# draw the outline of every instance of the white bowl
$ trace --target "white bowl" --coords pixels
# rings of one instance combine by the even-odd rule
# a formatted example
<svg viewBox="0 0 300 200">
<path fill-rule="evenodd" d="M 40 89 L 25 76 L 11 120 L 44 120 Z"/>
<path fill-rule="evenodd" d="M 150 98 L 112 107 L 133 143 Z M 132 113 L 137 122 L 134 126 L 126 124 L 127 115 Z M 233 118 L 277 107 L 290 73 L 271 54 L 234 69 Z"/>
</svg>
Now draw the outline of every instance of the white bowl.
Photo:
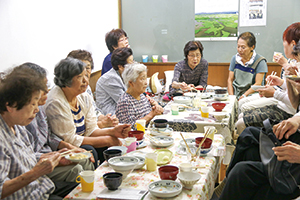
<svg viewBox="0 0 300 200">
<path fill-rule="evenodd" d="M 215 119 L 218 121 L 222 121 L 226 116 L 226 113 L 219 112 L 221 113 L 215 113 L 213 114 Z"/>
<path fill-rule="evenodd" d="M 180 172 L 177 176 L 177 177 L 183 185 L 184 188 L 191 190 L 196 183 L 200 180 L 201 176 L 199 173 L 195 172 Z"/>
<path fill-rule="evenodd" d="M 251 85 L 251 88 L 255 91 L 259 89 L 264 89 L 265 87 L 266 86 L 256 85 Z"/>
<path fill-rule="evenodd" d="M 152 137 L 150 140 L 150 142 L 153 146 L 160 147 L 167 147 L 173 144 L 174 143 L 174 139 L 172 137 L 164 136 L 154 136 L 156 137 Z"/>
<path fill-rule="evenodd" d="M 139 162 L 139 159 L 135 157 L 131 156 L 117 156 L 112 158 L 111 157 L 108 161 L 108 164 L 115 170 L 113 171 L 119 172 L 123 174 L 123 179 L 125 179 L 129 173 L 131 173 L 136 166 Z"/>
<path fill-rule="evenodd" d="M 127 150 L 127 147 L 123 146 L 114 146 L 107 148 L 110 149 L 118 149 L 122 151 L 122 155 L 126 154 Z"/>
<path fill-rule="evenodd" d="M 173 97 L 174 104 L 175 103 L 189 105 L 192 103 L 192 99 L 190 97 L 184 96 L 177 96 Z"/>
<path fill-rule="evenodd" d="M 182 189 L 182 185 L 180 183 L 170 180 L 159 180 L 161 181 L 157 181 L 150 183 L 150 185 L 148 187 L 149 191 L 153 196 L 161 198 L 168 198 L 173 197 L 181 193 Z"/>
<path fill-rule="evenodd" d="M 141 156 L 133 156 L 136 157 L 139 161 L 137 165 L 136 165 L 134 169 L 141 169 L 145 164 L 145 158 Z"/>
</svg>

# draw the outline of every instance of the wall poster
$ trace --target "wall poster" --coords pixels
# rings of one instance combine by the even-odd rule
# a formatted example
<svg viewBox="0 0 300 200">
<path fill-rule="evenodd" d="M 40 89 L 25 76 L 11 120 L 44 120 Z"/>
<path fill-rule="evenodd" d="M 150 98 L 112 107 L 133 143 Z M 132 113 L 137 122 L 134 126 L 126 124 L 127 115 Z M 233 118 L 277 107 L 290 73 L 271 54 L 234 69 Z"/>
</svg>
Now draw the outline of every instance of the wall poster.
<svg viewBox="0 0 300 200">
<path fill-rule="evenodd" d="M 266 26 L 266 16 L 267 18 L 266 12 L 267 4 L 267 0 L 240 0 L 240 26 Z"/>
<path fill-rule="evenodd" d="M 238 29 L 238 14 L 239 16 L 238 7 L 238 0 L 209 0 L 211 1 L 203 0 L 195 0 L 195 39 L 202 40 L 236 40 Z"/>
</svg>

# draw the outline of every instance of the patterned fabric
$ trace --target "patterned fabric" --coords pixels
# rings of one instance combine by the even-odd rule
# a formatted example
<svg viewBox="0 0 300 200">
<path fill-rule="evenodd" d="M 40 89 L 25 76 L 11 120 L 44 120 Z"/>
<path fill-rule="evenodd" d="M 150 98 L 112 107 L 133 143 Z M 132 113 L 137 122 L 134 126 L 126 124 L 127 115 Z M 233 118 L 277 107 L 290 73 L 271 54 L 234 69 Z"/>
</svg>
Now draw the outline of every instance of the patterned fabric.
<svg viewBox="0 0 300 200">
<path fill-rule="evenodd" d="M 112 53 L 109 53 L 105 58 L 103 62 L 102 68 L 101 75 L 102 76 L 111 69 L 112 69 L 111 61 L 111 57 Z"/>
<path fill-rule="evenodd" d="M 102 111 L 104 115 L 106 115 L 110 112 L 113 116 L 114 115 L 116 110 L 118 100 L 120 99 L 121 95 L 125 93 L 126 89 L 120 74 L 119 72 L 112 68 L 112 69 L 98 79 L 96 86 L 96 104 Z"/>
<path fill-rule="evenodd" d="M 48 121 L 49 126 L 52 132 L 62 138 L 66 142 L 78 147 L 81 146 L 83 140 L 85 135 L 87 137 L 91 135 L 94 130 L 99 129 L 97 125 L 97 118 L 95 114 L 94 109 L 92 102 L 92 98 L 85 92 L 81 94 L 77 95 L 77 101 L 81 108 L 83 114 L 85 118 L 85 128 L 84 137 L 76 134 L 76 127 L 75 127 L 70 105 L 67 100 L 61 88 L 55 85 L 49 92 L 47 101 L 45 105 L 45 109 Z"/>
<path fill-rule="evenodd" d="M 83 135 L 85 131 L 85 123 L 84 116 L 81 109 L 80 105 L 78 105 L 78 109 L 72 108 L 71 106 L 72 117 L 73 115 L 74 124 L 76 128 L 76 134 L 79 135 Z"/>
<path fill-rule="evenodd" d="M 91 88 L 88 84 L 88 86 L 86 90 L 87 94 L 89 94 L 93 100 L 93 105 L 95 109 L 95 112 L 97 117 L 101 115 L 102 113 L 101 109 L 97 107 L 95 101 L 94 100 L 94 96 L 92 92 Z"/>
<path fill-rule="evenodd" d="M 249 127 L 247 126 L 263 127 L 263 121 L 268 118 L 272 119 L 281 120 L 285 120 L 293 116 L 294 115 L 289 114 L 283 110 L 280 109 L 276 106 L 278 105 L 269 105 L 267 106 L 250 110 L 244 112 L 244 114 L 243 119 L 246 126 Z"/>
<path fill-rule="evenodd" d="M 36 165 L 37 161 L 32 147 L 27 136 L 28 133 L 25 127 L 19 126 L 14 126 L 15 134 L 12 131 L 7 125 L 3 119 L 1 115 L 0 116 L 0 177 L 0 195 L 1 197 L 4 182 L 17 177 L 29 171 Z M 48 199 L 49 195 L 54 191 L 54 185 L 48 177 L 44 175 L 40 177 L 26 186 L 20 189 L 4 199 L 30 199 L 34 200 L 39 199 Z"/>
<path fill-rule="evenodd" d="M 30 132 L 29 135 L 29 139 L 30 139 L 35 152 L 46 153 L 52 152 L 52 150 L 58 150 L 57 149 L 57 148 L 61 140 L 58 136 L 49 137 L 48 132 L 48 125 L 46 120 L 47 120 L 45 111 L 43 106 L 39 106 L 39 111 L 34 119 L 30 124 L 26 126 L 26 129 Z M 50 145 L 48 144 L 52 144 L 52 146 L 55 146 L 55 149 L 52 149 Z"/>
<path fill-rule="evenodd" d="M 133 128 L 134 127 L 135 121 L 142 118 L 148 114 L 152 111 L 152 108 L 149 101 L 147 99 L 144 94 L 140 94 L 140 100 L 137 100 L 129 94 L 128 93 L 124 93 L 120 98 L 117 105 L 116 111 L 116 115 L 119 120 L 120 123 L 127 124 L 131 124 Z"/>
<path fill-rule="evenodd" d="M 193 69 L 191 69 L 185 60 L 183 60 L 179 62 L 175 65 L 174 72 L 174 76 L 172 80 L 172 82 L 176 81 L 177 82 L 184 82 L 188 84 L 193 84 L 196 86 L 200 85 L 205 86 L 207 85 L 208 71 L 208 62 L 204 59 L 202 57 L 198 65 Z M 169 86 L 170 94 L 171 95 L 173 95 L 178 89 L 173 89 L 172 84 Z"/>
</svg>

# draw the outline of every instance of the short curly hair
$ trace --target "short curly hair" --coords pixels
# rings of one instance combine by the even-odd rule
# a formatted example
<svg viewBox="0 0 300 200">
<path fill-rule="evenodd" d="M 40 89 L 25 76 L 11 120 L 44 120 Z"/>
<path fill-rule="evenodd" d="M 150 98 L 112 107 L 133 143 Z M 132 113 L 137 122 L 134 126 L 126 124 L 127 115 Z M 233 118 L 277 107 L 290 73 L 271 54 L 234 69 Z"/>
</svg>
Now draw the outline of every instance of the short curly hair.
<svg viewBox="0 0 300 200">
<path fill-rule="evenodd" d="M 110 32 L 106 33 L 105 40 L 107 47 L 111 53 L 114 51 L 114 47 L 117 47 L 118 46 L 118 42 L 121 37 L 123 36 L 127 37 L 127 36 L 126 32 L 122 29 L 112 29 Z"/>
<path fill-rule="evenodd" d="M 10 72 L 2 76 L 0 80 L 0 113 L 7 112 L 7 106 L 14 107 L 18 110 L 22 109 L 26 105 L 30 102 L 32 97 L 33 93 L 42 90 L 47 91 L 47 86 L 44 80 L 45 77 L 35 70 L 26 66 L 28 64 L 24 64 L 16 67 Z"/>
<path fill-rule="evenodd" d="M 111 62 L 112 66 L 115 70 L 119 70 L 119 65 L 124 66 L 126 63 L 127 65 L 127 60 L 129 56 L 133 55 L 132 49 L 131 48 L 123 47 L 124 48 L 119 48 L 113 51 L 111 58 Z"/>
<path fill-rule="evenodd" d="M 82 73 L 85 68 L 86 64 L 81 61 L 82 60 L 75 59 L 71 57 L 67 57 L 59 62 L 56 66 L 54 70 L 54 75 L 55 75 L 54 79 L 54 83 L 58 86 L 62 88 L 65 87 L 71 87 L 73 77 L 74 77 Z"/>
<path fill-rule="evenodd" d="M 74 50 L 69 53 L 67 57 L 71 57 L 77 59 L 87 61 L 89 61 L 91 65 L 91 69 L 93 70 L 94 68 L 94 64 L 93 60 L 92 55 L 91 53 L 85 50 L 77 49 L 79 50 Z"/>
<path fill-rule="evenodd" d="M 199 49 L 200 53 L 201 53 L 201 57 L 203 57 L 203 52 L 204 48 L 201 42 L 199 41 L 190 41 L 188 42 L 187 42 L 184 48 L 184 53 L 185 59 L 187 62 L 187 57 L 189 53 L 189 51 L 193 51 Z"/>
</svg>

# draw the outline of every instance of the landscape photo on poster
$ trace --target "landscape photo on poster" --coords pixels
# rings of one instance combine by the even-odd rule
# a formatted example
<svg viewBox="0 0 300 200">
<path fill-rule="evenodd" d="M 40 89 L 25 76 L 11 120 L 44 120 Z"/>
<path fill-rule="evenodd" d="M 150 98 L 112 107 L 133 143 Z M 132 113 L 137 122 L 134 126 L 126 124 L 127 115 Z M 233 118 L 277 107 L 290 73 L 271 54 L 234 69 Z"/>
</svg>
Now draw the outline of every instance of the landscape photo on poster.
<svg viewBox="0 0 300 200">
<path fill-rule="evenodd" d="M 238 27 L 238 0 L 209 0 L 211 1 L 203 0 L 195 0 L 195 38 L 222 38 L 237 37 Z"/>
</svg>

